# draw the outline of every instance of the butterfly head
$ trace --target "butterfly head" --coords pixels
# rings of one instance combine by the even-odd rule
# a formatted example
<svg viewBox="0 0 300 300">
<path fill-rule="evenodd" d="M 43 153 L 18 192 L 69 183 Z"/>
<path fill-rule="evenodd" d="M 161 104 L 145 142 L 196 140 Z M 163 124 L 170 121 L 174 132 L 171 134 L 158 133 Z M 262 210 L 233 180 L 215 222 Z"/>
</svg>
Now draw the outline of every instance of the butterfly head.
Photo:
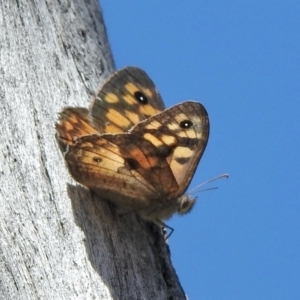
<svg viewBox="0 0 300 300">
<path fill-rule="evenodd" d="M 198 198 L 191 198 L 189 195 L 185 194 L 178 198 L 179 205 L 178 207 L 178 211 L 177 211 L 179 215 L 183 215 L 189 213 L 192 209 L 193 208 L 195 203 L 197 199 Z"/>
</svg>

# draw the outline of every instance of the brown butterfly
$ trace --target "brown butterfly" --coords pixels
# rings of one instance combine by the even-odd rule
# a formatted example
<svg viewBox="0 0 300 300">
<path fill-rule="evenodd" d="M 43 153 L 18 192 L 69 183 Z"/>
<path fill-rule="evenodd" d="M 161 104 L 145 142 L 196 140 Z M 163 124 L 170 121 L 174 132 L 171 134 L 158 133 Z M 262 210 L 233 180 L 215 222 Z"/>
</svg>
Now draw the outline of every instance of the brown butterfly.
<svg viewBox="0 0 300 300">
<path fill-rule="evenodd" d="M 106 198 L 118 205 L 125 206 L 140 214 L 143 218 L 162 224 L 162 220 L 168 219 L 176 212 L 183 214 L 190 211 L 195 201 L 184 194 L 193 176 L 207 143 L 209 134 L 209 122 L 207 112 L 199 102 L 187 101 L 164 110 L 164 105 L 162 99 L 153 82 L 143 70 L 133 67 L 128 67 L 117 72 L 107 80 L 93 99 L 89 110 L 82 108 L 66 108 L 61 112 L 56 128 L 60 142 L 67 147 L 65 158 L 69 171 L 75 180 L 94 191 L 103 198 Z"/>
</svg>

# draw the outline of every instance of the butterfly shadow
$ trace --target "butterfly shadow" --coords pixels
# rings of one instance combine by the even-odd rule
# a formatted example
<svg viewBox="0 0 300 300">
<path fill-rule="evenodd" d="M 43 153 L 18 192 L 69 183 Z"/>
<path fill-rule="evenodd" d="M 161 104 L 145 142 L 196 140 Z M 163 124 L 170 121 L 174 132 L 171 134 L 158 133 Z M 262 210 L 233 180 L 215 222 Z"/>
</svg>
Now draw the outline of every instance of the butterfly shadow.
<svg viewBox="0 0 300 300">
<path fill-rule="evenodd" d="M 174 281 L 178 280 L 173 269 L 169 255 L 169 249 L 160 228 L 154 224 L 146 222 L 134 213 L 125 212 L 110 202 L 102 199 L 97 195 L 91 191 L 81 186 L 68 184 L 67 191 L 72 204 L 73 212 L 76 224 L 81 228 L 85 235 L 84 243 L 91 265 L 98 274 L 109 289 L 114 298 L 121 299 L 122 295 L 116 295 L 119 291 L 115 287 L 115 282 L 116 278 L 122 281 L 123 295 L 131 290 L 140 289 L 141 281 L 141 274 L 143 279 L 142 283 L 145 289 L 153 288 L 151 279 L 157 271 L 159 275 L 154 281 L 161 280 L 161 284 L 169 286 L 174 286 Z M 125 293 L 124 289 L 129 289 Z"/>
</svg>

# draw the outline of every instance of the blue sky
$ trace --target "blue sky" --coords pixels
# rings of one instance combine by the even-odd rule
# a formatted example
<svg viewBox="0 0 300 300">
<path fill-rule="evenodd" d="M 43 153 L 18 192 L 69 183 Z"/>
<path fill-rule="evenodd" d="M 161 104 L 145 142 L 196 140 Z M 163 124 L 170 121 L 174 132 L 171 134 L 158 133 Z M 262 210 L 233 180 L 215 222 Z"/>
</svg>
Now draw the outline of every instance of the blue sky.
<svg viewBox="0 0 300 300">
<path fill-rule="evenodd" d="M 172 260 L 185 291 L 190 299 L 300 299 L 300 161 L 299 157 L 300 141 L 300 1 L 294 1 L 162 1 L 120 1 L 102 0 L 101 4 L 115 61 L 118 69 L 128 65 L 139 66 L 147 72 L 156 84 L 165 102 L 167 107 L 190 99 L 200 101 L 206 108 L 210 118 L 211 132 L 208 144 L 190 188 L 226 171 L 231 175 L 229 179 L 215 182 L 212 186 L 218 186 L 218 190 L 200 193 L 195 207 L 189 215 L 181 217 L 176 216 L 167 223 L 175 229 L 170 241 Z"/>
</svg>

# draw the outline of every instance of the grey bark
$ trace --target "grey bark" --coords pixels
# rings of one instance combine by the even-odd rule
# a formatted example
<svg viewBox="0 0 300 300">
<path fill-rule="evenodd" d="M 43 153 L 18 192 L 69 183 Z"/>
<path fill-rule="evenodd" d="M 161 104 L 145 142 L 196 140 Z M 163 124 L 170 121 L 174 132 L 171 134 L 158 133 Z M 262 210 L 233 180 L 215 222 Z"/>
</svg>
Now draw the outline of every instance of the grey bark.
<svg viewBox="0 0 300 300">
<path fill-rule="evenodd" d="M 114 70 L 114 66 L 99 5 L 96 0 L 53 1 L 49 0 L 0 0 L 0 122 L 1 126 L 0 149 L 0 299 L 186 299 L 170 261 L 168 249 L 157 227 L 147 224 L 132 213 L 123 215 L 113 207 L 73 181 L 66 169 L 63 158 L 55 139 L 54 123 L 58 113 L 65 105 L 88 106 L 90 91 L 95 91 L 100 83 Z"/>
</svg>

